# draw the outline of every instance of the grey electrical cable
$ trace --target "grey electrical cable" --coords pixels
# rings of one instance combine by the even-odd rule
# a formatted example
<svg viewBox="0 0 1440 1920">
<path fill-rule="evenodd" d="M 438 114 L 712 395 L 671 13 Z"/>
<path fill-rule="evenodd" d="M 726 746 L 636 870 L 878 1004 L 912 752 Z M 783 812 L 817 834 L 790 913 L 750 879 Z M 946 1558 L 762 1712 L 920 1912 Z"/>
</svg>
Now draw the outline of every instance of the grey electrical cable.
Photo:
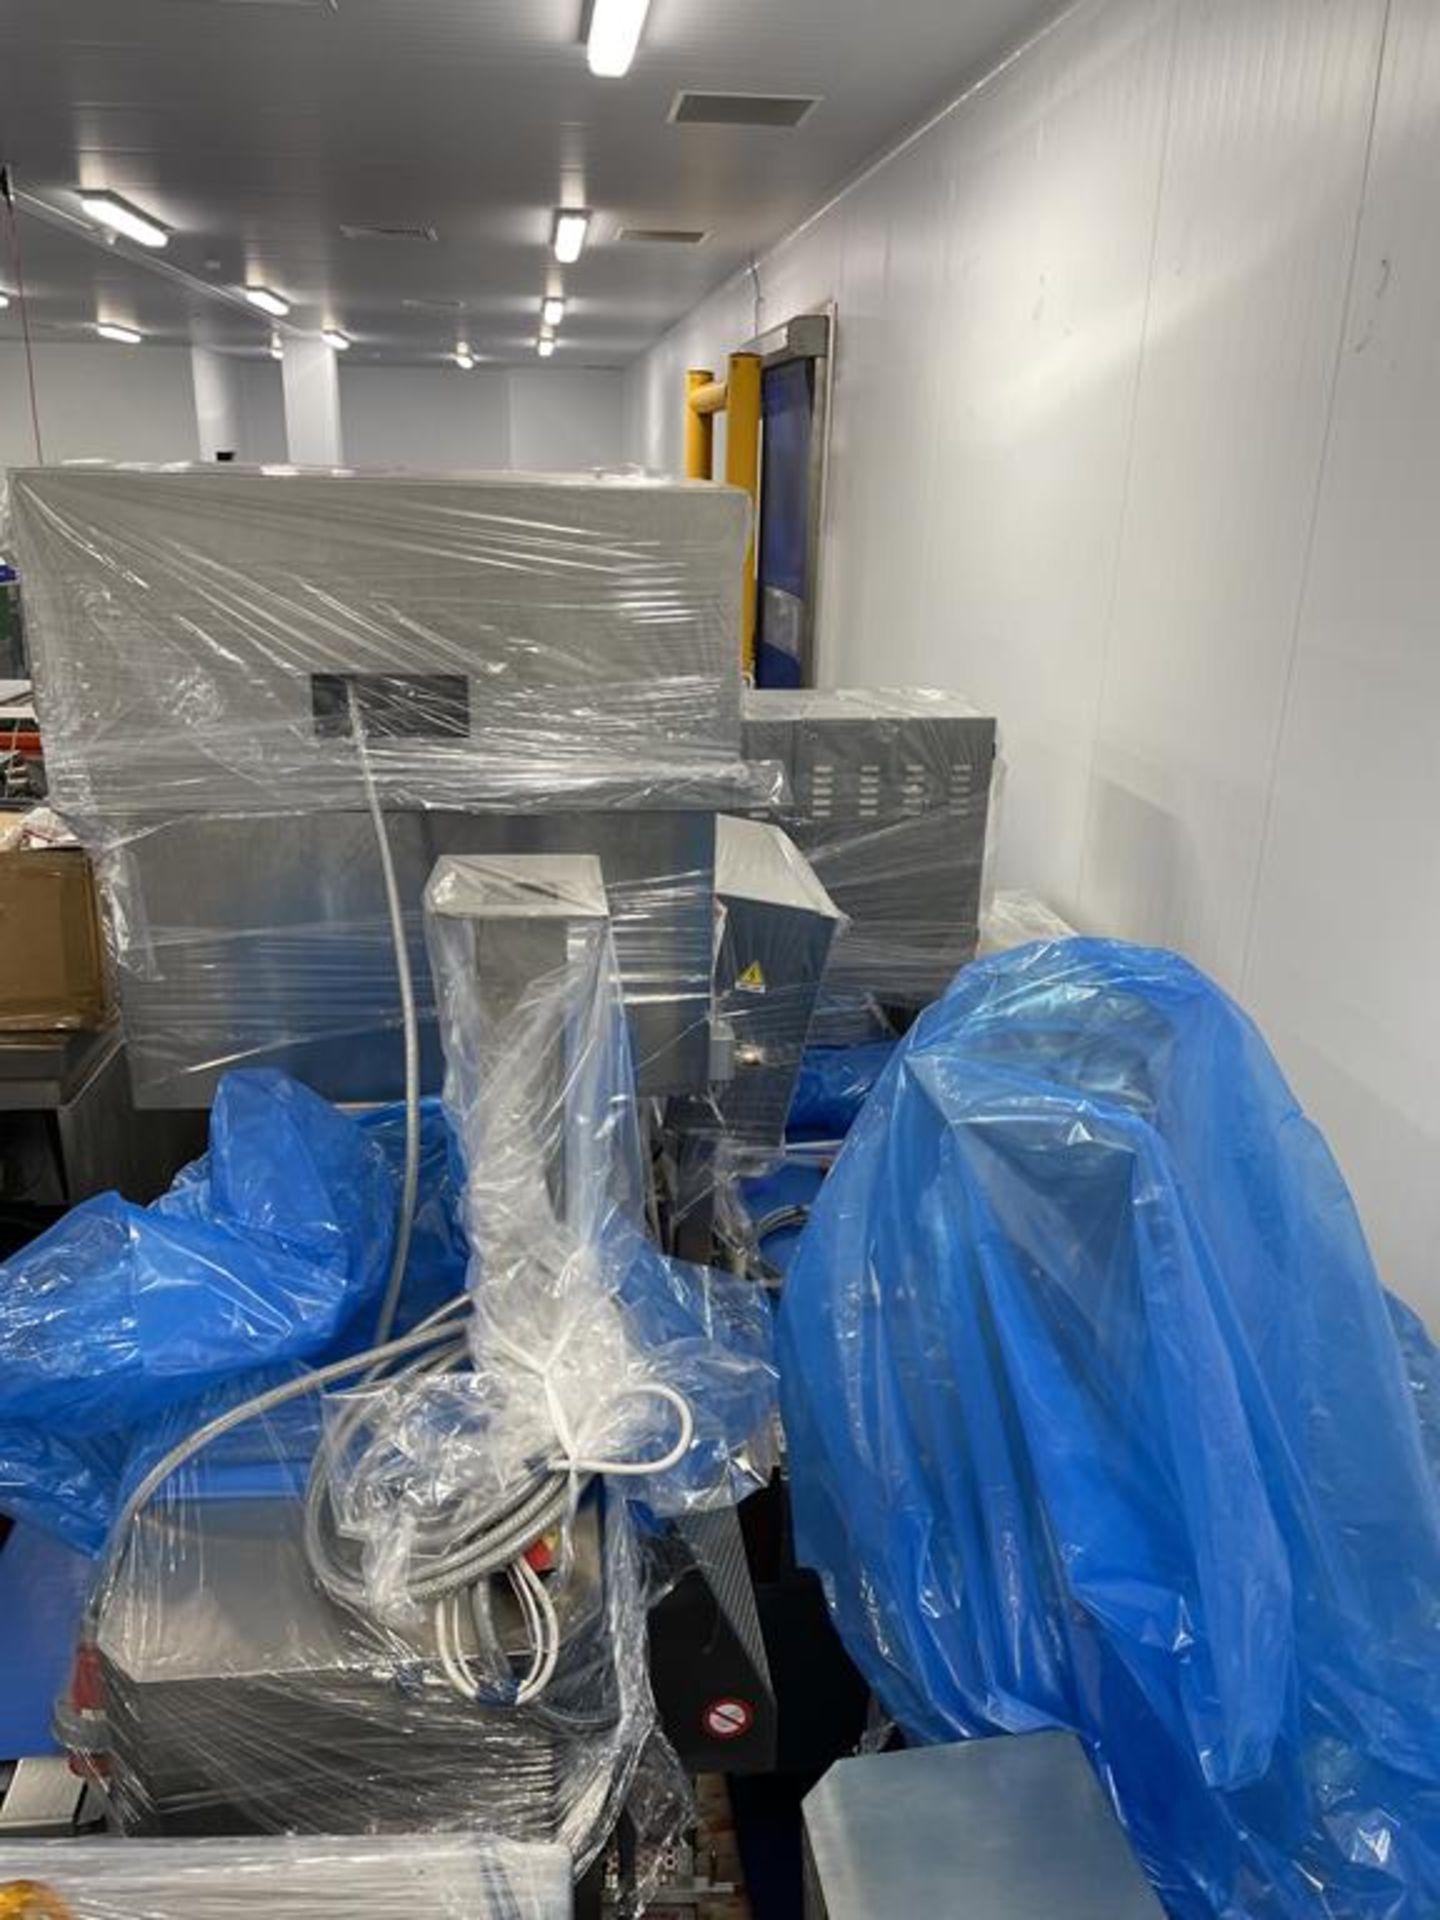
<svg viewBox="0 0 1440 1920">
<path fill-rule="evenodd" d="M 346 684 L 350 721 L 381 864 L 402 1011 L 404 1054 L 405 1143 L 402 1194 L 390 1271 L 376 1327 L 375 1342 L 382 1346 L 390 1337 L 398 1310 L 413 1230 L 418 1193 L 420 1142 L 418 1019 L 406 931 L 390 840 L 373 773 L 354 679 Z"/>
<path fill-rule="evenodd" d="M 468 1296 L 460 1296 L 404 1337 L 299 1376 L 235 1406 L 201 1426 L 168 1451 L 144 1476 L 124 1502 L 110 1535 L 110 1543 L 87 1609 L 87 1625 L 93 1628 L 107 1603 L 131 1528 L 165 1481 L 216 1439 L 301 1397 L 337 1382 L 372 1370 L 456 1338 L 450 1321 L 471 1307 Z"/>
</svg>

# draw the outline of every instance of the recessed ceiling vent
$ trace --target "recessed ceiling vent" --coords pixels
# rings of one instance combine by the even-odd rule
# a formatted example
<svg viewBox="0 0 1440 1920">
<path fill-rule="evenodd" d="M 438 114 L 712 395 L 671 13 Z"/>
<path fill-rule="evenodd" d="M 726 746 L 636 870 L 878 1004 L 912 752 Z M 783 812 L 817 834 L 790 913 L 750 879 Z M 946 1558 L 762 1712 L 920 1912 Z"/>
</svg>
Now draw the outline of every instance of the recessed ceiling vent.
<svg viewBox="0 0 1440 1920">
<path fill-rule="evenodd" d="M 669 117 L 675 124 L 700 124 L 758 128 L 793 129 L 799 126 L 819 102 L 818 97 L 713 93 L 684 91 L 677 95 Z"/>
<path fill-rule="evenodd" d="M 706 230 L 667 228 L 621 227 L 618 237 L 621 242 L 641 244 L 695 246 L 704 242 L 709 237 Z"/>
<path fill-rule="evenodd" d="M 339 231 L 346 240 L 431 244 L 439 241 L 436 228 L 426 225 L 384 224 L 342 224 Z M 233 0 L 239 4 L 261 4 L 264 0 Z M 293 3 L 293 0 L 281 0 L 281 3 Z"/>
</svg>

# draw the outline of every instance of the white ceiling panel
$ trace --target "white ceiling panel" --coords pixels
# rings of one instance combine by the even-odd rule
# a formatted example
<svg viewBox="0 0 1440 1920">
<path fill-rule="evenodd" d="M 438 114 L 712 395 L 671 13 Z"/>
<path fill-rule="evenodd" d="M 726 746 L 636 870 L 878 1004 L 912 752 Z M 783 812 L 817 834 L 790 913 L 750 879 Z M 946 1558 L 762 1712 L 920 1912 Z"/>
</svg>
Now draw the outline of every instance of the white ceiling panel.
<svg viewBox="0 0 1440 1920">
<path fill-rule="evenodd" d="M 590 76 L 580 35 L 584 0 L 0 0 L 0 157 L 13 169 L 37 335 L 83 335 L 98 317 L 127 319 L 159 337 L 263 351 L 266 323 L 210 292 L 257 279 L 293 300 L 295 326 L 339 325 L 355 339 L 355 356 L 417 361 L 447 352 L 461 332 L 480 353 L 515 360 L 531 350 L 540 296 L 563 287 L 568 303 L 559 361 L 624 365 L 716 284 L 796 223 L 838 184 L 1060 8 L 1042 0 L 655 0 L 633 72 L 620 82 Z M 672 106 L 681 91 L 819 96 L 819 103 L 794 130 L 671 123 Z M 175 230 L 161 265 L 125 241 L 106 248 L 78 215 L 79 187 L 119 192 Z M 563 201 L 594 208 L 591 243 L 579 264 L 561 272 L 547 254 L 552 209 Z M 343 225 L 430 226 L 433 243 L 345 239 Z M 668 246 L 621 240 L 623 227 L 703 229 L 701 246 Z M 17 332 L 15 309 L 0 317 L 0 339 Z M 14 274 L 0 243 L 0 286 Z"/>
</svg>

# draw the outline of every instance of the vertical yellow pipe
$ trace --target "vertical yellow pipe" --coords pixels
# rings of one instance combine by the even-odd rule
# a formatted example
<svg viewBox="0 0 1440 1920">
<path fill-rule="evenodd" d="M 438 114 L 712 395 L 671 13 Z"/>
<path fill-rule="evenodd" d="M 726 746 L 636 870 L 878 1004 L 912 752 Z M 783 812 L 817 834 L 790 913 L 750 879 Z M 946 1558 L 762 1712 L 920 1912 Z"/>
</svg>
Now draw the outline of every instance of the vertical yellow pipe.
<svg viewBox="0 0 1440 1920">
<path fill-rule="evenodd" d="M 747 491 L 752 504 L 751 534 L 745 558 L 742 603 L 742 657 L 744 674 L 754 679 L 756 653 L 756 542 L 759 502 L 761 410 L 761 363 L 758 356 L 741 354 L 730 356 L 727 387 L 726 426 L 726 481 Z"/>
<path fill-rule="evenodd" d="M 710 481 L 713 477 L 713 415 L 699 413 L 690 403 L 690 396 L 697 390 L 713 383 L 714 376 L 711 370 L 689 370 L 686 376 L 685 469 L 686 479 Z"/>
</svg>

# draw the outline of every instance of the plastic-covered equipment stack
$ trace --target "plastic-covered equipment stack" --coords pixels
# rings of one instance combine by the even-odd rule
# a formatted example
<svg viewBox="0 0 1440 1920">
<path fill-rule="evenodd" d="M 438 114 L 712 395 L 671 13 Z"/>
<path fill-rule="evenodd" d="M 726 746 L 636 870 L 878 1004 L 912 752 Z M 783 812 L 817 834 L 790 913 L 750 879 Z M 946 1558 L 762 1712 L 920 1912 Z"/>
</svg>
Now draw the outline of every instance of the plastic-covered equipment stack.
<svg viewBox="0 0 1440 1920">
<path fill-rule="evenodd" d="M 723 1506 L 768 1476 L 774 1383 L 764 1302 L 734 1283 L 673 1266 L 645 1240 L 633 1075 L 604 887 L 595 861 L 544 857 L 441 862 L 426 900 L 448 1065 L 446 1103 L 465 1167 L 462 1209 L 471 1252 L 466 1291 L 424 1321 L 349 1391 L 278 1400 L 194 1450 L 176 1416 L 149 1434 L 92 1608 L 87 1661 L 104 1699 L 104 1735 L 76 1719 L 74 1744 L 104 1746 L 112 1802 L 128 1832 L 361 1831 L 465 1830 L 565 1846 L 581 1867 L 594 1857 L 637 1784 L 663 1809 L 674 1761 L 657 1737 L 647 1671 L 645 1580 L 627 1490 L 660 1514 Z M 451 1258 L 438 1229 L 426 1260 Z"/>
<path fill-rule="evenodd" d="M 801 1558 L 819 1568 L 844 1639 L 892 1714 L 920 1741 L 1060 1725 L 1081 1734 L 1162 1897 L 1178 1920 L 1426 1920 L 1440 1908 L 1440 1505 L 1410 1383 L 1435 1379 L 1433 1352 L 1407 1317 L 1408 1376 L 1345 1184 L 1253 1027 L 1203 976 L 1174 955 L 1076 940 L 1027 948 L 968 969 L 916 1025 L 858 1119 L 793 1263 L 781 1315 L 782 1384 Z"/>
<path fill-rule="evenodd" d="M 223 1065 L 277 1064 L 337 1101 L 399 1097 L 394 963 L 366 796 L 384 805 L 419 976 L 419 897 L 435 859 L 448 855 L 523 852 L 598 853 L 606 872 L 644 1092 L 694 1091 L 708 1078 L 715 808 L 744 809 L 758 785 L 741 754 L 738 602 L 749 504 L 737 490 L 626 480 L 69 467 L 10 476 L 52 798 L 96 854 L 114 935 L 132 1075 L 141 1105 L 206 1105 Z M 422 990 L 432 1080 L 439 1057 Z"/>
<path fill-rule="evenodd" d="M 562 1848 L 495 1843 L 472 1836 L 373 1837 L 216 1839 L 200 1841 L 52 1842 L 0 1848 L 0 1914 L 7 1920 L 244 1920 L 259 1909 L 275 1920 L 570 1920 L 572 1908 L 569 1859 Z"/>
</svg>

